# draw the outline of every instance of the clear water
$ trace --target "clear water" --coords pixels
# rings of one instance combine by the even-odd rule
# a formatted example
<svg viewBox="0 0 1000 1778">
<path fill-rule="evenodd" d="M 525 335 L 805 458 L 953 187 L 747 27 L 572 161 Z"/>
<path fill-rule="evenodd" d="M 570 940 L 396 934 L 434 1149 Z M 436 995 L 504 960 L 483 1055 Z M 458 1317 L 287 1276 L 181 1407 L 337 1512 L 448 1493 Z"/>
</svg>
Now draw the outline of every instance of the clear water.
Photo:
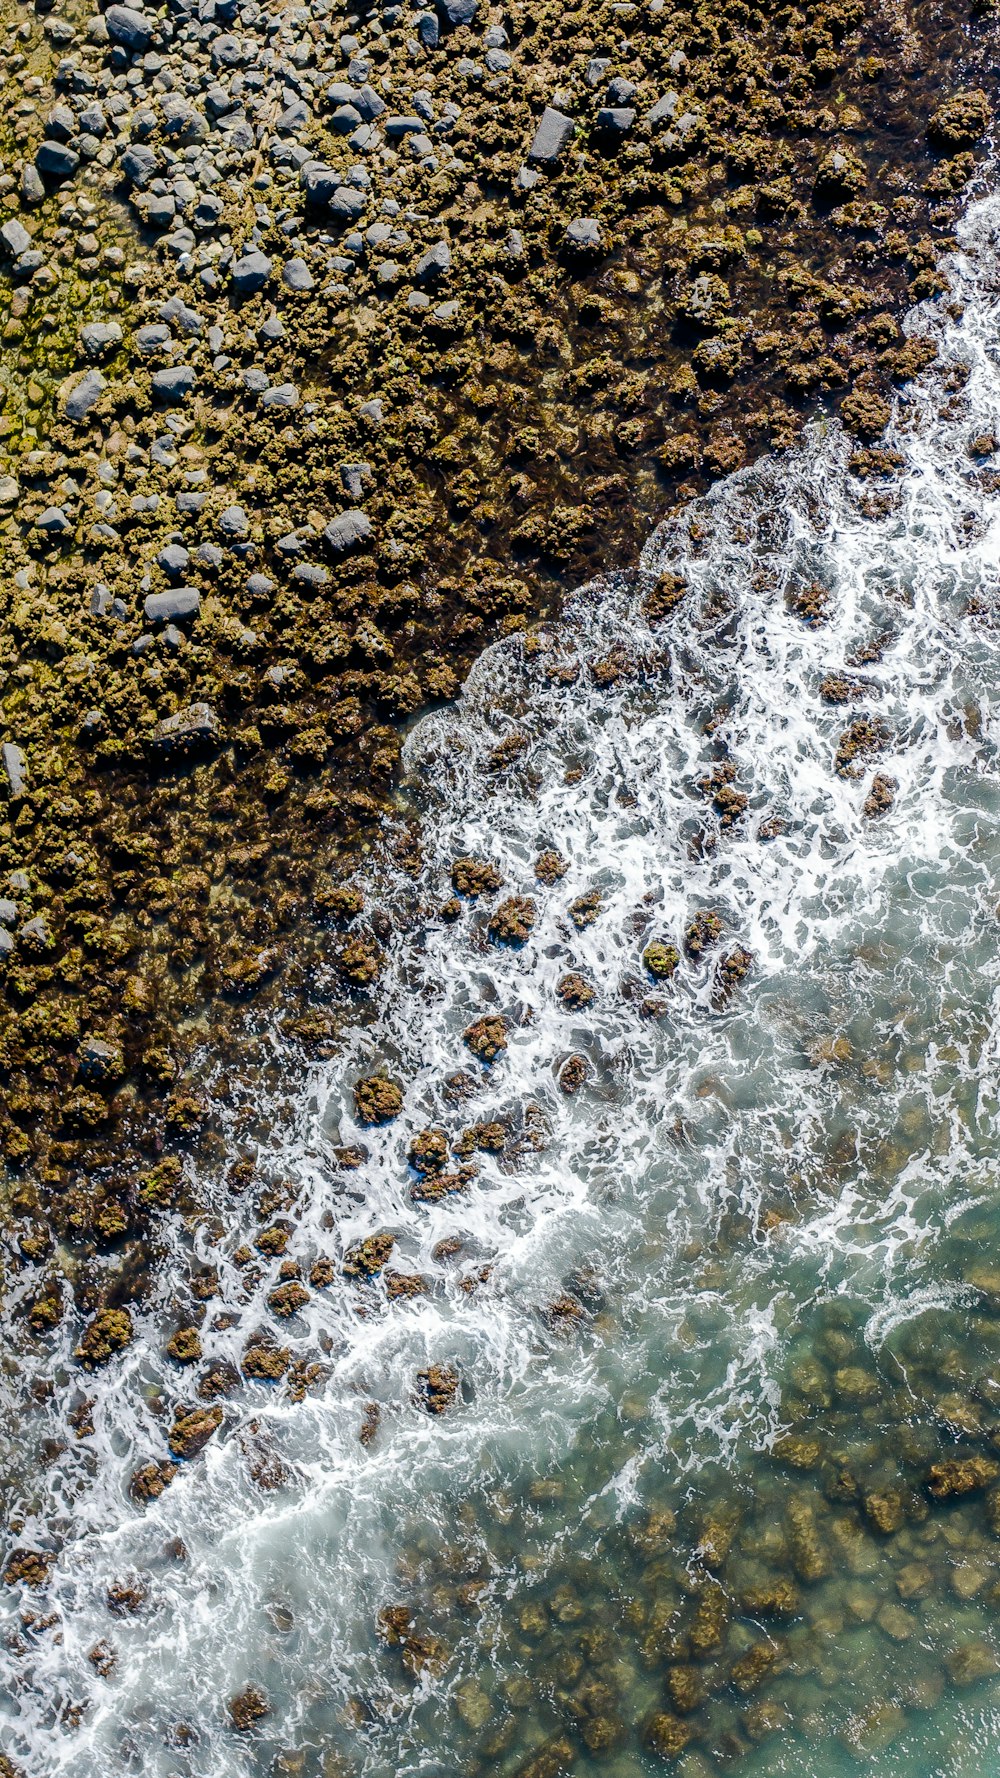
<svg viewBox="0 0 1000 1778">
<path fill-rule="evenodd" d="M 416 876 L 385 857 L 373 865 L 367 900 L 388 915 L 384 974 L 332 1062 L 308 1069 L 276 1049 L 267 1078 L 228 1086 L 231 1152 L 255 1155 L 304 1276 L 325 1256 L 334 1279 L 280 1324 L 268 1305 L 282 1259 L 241 1252 L 260 1233 L 252 1199 L 219 1188 L 215 1214 L 188 1226 L 165 1216 L 163 1280 L 128 1350 L 86 1382 L 91 1427 L 71 1419 L 85 1393 L 66 1353 L 79 1328 L 10 1358 L 2 1467 L 12 1544 L 56 1555 L 43 1589 L 3 1588 L 1 1745 L 32 1775 L 248 1778 L 252 1775 L 652 1773 L 675 1756 L 680 1774 L 992 1774 L 1000 1760 L 1000 1508 L 989 1485 L 937 1502 L 926 1487 L 932 1463 L 1000 1451 L 1000 1231 L 997 1006 L 1000 923 L 1000 499 L 969 441 L 1000 428 L 1000 201 L 989 198 L 966 218 L 950 301 L 920 308 L 909 325 L 936 337 L 941 361 L 898 400 L 890 441 L 904 467 L 887 481 L 857 479 L 838 426 L 818 425 L 797 454 L 742 471 L 660 527 L 636 572 L 582 588 L 559 631 L 490 648 L 453 708 L 425 719 L 409 737 L 403 808 L 423 848 Z M 165 1449 L 171 1419 L 212 1363 L 239 1363 L 262 1329 L 322 1373 L 296 1401 L 286 1384 L 237 1382 L 216 1437 L 151 1505 L 130 1501 L 129 1475 Z M 476 1175 L 434 1203 L 413 1199 L 415 1134 L 500 1123 L 499 1152 L 468 1148 Z M 186 1372 L 165 1357 L 165 1339 L 199 1315 L 189 1278 L 212 1266 L 219 1283 L 201 1326 L 203 1363 Z M 353 1084 L 381 1068 L 404 1086 L 403 1114 L 375 1130 L 355 1123 Z M 504 886 L 445 914 L 454 859 L 490 858 Z M 380 1281 L 359 1285 L 340 1269 L 353 1244 L 381 1230 L 397 1243 Z M 885 724 L 883 751 L 838 774 L 840 737 L 860 712 Z M 523 946 L 497 944 L 488 924 L 507 895 L 530 896 L 536 919 Z M 423 1410 L 417 1373 L 435 1363 L 455 1368 L 461 1392 L 440 1418 Z M 748 802 L 725 826 L 701 785 L 725 755 Z M 503 1016 L 508 1047 L 490 1066 L 475 1059 L 462 1035 L 482 1015 Z M 649 629 L 642 601 L 665 568 L 689 586 L 667 621 Z M 699 961 L 682 951 L 694 915 L 712 910 L 725 934 Z M 239 1733 L 226 1706 L 249 1684 L 265 1694 L 269 1713 Z M 659 938 L 683 952 L 673 979 L 654 983 L 642 955 Z M 853 704 L 831 705 L 819 686 L 844 670 L 865 681 Z M 132 1576 L 146 1592 L 136 1611 L 114 1615 L 106 1592 Z M 877 819 L 863 809 L 877 771 L 896 780 L 892 806 Z M 595 998 L 572 1011 L 555 990 L 570 970 L 586 977 Z M 798 595 L 816 581 L 829 593 L 823 622 L 803 622 Z M 753 959 L 729 996 L 718 969 L 738 943 Z M 534 861 L 554 847 L 567 865 L 559 881 L 537 882 Z M 379 1612 L 407 1608 L 402 1643 L 378 1633 Z M 391 1296 L 392 1272 L 424 1279 L 423 1295 Z M 88 1657 L 101 1639 L 118 1653 L 107 1679 Z M 596 917 L 579 927 L 571 905 L 597 890 Z M 586 1063 L 578 1092 L 563 1091 L 570 1057 Z M 516 734 L 522 745 L 504 770 L 494 750 Z"/>
</svg>

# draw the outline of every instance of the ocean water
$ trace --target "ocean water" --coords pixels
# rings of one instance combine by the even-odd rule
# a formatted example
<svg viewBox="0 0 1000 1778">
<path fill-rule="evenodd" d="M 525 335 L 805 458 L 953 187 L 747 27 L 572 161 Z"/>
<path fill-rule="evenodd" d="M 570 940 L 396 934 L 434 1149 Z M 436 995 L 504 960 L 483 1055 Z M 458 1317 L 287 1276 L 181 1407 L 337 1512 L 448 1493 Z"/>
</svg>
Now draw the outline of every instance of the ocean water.
<svg viewBox="0 0 1000 1778">
<path fill-rule="evenodd" d="M 255 1161 L 255 1186 L 236 1194 L 222 1181 L 204 1218 L 163 1217 L 160 1281 L 125 1352 L 89 1376 L 68 1362 L 79 1324 L 38 1342 L 11 1335 L 0 1446 L 8 1548 L 52 1557 L 42 1586 L 0 1589 L 0 1747 L 33 1778 L 238 1778 L 480 1774 L 848 1774 L 975 1778 L 1000 1764 L 1000 719 L 1000 199 L 970 208 L 946 297 L 914 311 L 907 326 L 936 340 L 939 362 L 898 396 L 888 438 L 897 466 L 863 478 L 837 422 L 816 422 L 798 452 L 742 470 L 663 523 L 635 568 L 580 589 L 559 625 L 486 651 L 454 706 L 423 719 L 407 738 L 399 830 L 373 862 L 354 931 L 378 934 L 383 971 L 332 1060 L 310 1066 L 276 1044 L 263 1075 L 221 1082 L 232 1156 Z M 155 1501 L 135 1503 L 128 1484 L 138 1466 L 163 1459 L 176 1411 L 217 1399 L 223 1423 Z M 401 1088 L 400 1115 L 376 1127 L 358 1123 L 355 1083 L 381 1073 Z M 392 1236 L 370 1281 L 343 1271 L 359 1242 Z M 203 1358 L 183 1367 L 164 1351 L 172 1332 L 198 1323 Z M 260 1344 L 284 1350 L 275 1382 L 246 1378 L 245 1355 Z M 455 860 L 491 864 L 494 888 L 455 894 Z M 309 1298 L 283 1318 L 272 1296 L 297 1270 Z M 429 1413 L 421 1372 L 455 1383 L 446 1412 Z M 485 1018 L 505 1047 L 484 1061 L 466 1036 Z"/>
</svg>

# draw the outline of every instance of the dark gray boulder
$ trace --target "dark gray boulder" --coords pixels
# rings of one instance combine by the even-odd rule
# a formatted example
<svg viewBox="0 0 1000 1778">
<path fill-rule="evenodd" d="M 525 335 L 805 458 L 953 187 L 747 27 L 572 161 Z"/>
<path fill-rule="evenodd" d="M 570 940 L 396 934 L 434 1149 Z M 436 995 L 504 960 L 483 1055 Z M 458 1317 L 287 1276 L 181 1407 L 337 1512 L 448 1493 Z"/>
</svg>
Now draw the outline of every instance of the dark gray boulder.
<svg viewBox="0 0 1000 1778">
<path fill-rule="evenodd" d="M 98 368 L 94 367 L 87 370 L 66 395 L 62 403 L 64 415 L 70 420 L 79 421 L 84 419 L 95 405 L 107 386 L 107 381 Z"/>
<path fill-rule="evenodd" d="M 368 542 L 372 535 L 372 526 L 366 514 L 359 509 L 348 509 L 337 516 L 325 527 L 324 536 L 329 547 L 335 554 L 340 555 Z"/>
<path fill-rule="evenodd" d="M 155 372 L 151 380 L 153 396 L 155 401 L 162 405 L 178 405 L 183 402 L 196 386 L 196 374 L 190 366 L 180 365 L 171 367 Z"/>
<path fill-rule="evenodd" d="M 415 270 L 415 277 L 421 281 L 430 281 L 446 274 L 451 268 L 451 250 L 447 241 L 441 240 L 430 247 L 418 260 Z"/>
<path fill-rule="evenodd" d="M 122 4 L 112 4 L 105 13 L 104 20 L 111 42 L 125 48 L 132 54 L 144 52 L 152 42 L 156 22 L 139 10 Z"/>
<path fill-rule="evenodd" d="M 572 137 L 576 127 L 573 119 L 551 106 L 547 106 L 543 112 L 535 131 L 528 153 L 529 160 L 545 164 L 557 161 Z"/>
<path fill-rule="evenodd" d="M 175 622 L 198 615 L 201 603 L 201 593 L 197 588 L 190 586 L 182 586 L 162 592 L 148 595 L 144 603 L 144 612 L 148 621 L 164 623 Z"/>
<path fill-rule="evenodd" d="M 34 157 L 36 168 L 43 177 L 55 181 L 60 182 L 73 177 L 80 165 L 80 157 L 75 151 L 63 143 L 48 139 L 42 141 Z"/>
<path fill-rule="evenodd" d="M 238 295 L 249 295 L 261 289 L 268 281 L 272 272 L 272 262 L 267 256 L 258 250 L 253 250 L 236 261 L 231 268 L 232 283 Z"/>
</svg>

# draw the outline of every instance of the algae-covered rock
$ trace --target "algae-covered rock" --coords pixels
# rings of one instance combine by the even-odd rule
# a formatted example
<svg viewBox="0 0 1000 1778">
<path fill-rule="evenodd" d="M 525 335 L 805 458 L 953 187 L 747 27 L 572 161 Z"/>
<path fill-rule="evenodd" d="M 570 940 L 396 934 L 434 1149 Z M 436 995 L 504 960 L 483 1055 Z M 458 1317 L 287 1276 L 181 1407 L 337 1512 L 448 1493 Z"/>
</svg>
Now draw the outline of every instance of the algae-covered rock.
<svg viewBox="0 0 1000 1778">
<path fill-rule="evenodd" d="M 270 1705 L 266 1695 L 259 1687 L 250 1685 L 230 1699 L 227 1708 L 233 1726 L 237 1731 L 244 1733 L 252 1729 L 255 1724 L 270 1713 Z"/>
<path fill-rule="evenodd" d="M 565 875 L 568 868 L 568 861 L 554 849 L 549 848 L 542 851 L 535 860 L 534 871 L 537 880 L 550 887 Z"/>
<path fill-rule="evenodd" d="M 987 1643 L 980 1639 L 974 1639 L 960 1645 L 948 1654 L 945 1662 L 949 1678 L 954 1686 L 964 1689 L 981 1683 L 996 1676 L 1000 1669 L 1000 1665 L 994 1652 Z"/>
<path fill-rule="evenodd" d="M 704 1678 L 698 1669 L 690 1665 L 678 1665 L 667 1668 L 666 1685 L 673 1708 L 680 1715 L 686 1715 L 700 1708 L 708 1696 Z"/>
<path fill-rule="evenodd" d="M 928 124 L 928 136 L 934 145 L 948 153 L 973 146 L 987 130 L 990 120 L 990 104 L 985 92 L 978 88 L 954 93 L 935 107 Z"/>
<path fill-rule="evenodd" d="M 503 1018 L 497 1015 L 486 1015 L 467 1027 L 463 1035 L 464 1041 L 473 1054 L 486 1063 L 492 1063 L 508 1047 L 508 1042 L 505 1024 Z"/>
<path fill-rule="evenodd" d="M 14 1549 L 8 1557 L 3 1574 L 4 1582 L 9 1586 L 21 1585 L 34 1589 L 39 1588 L 46 1583 L 49 1572 L 55 1561 L 55 1552 L 33 1549 Z"/>
<path fill-rule="evenodd" d="M 200 1453 L 222 1423 L 223 1410 L 217 1406 L 208 1408 L 179 1409 L 168 1437 L 169 1448 L 175 1457 L 189 1461 Z"/>
<path fill-rule="evenodd" d="M 524 945 L 534 926 L 536 917 L 536 907 L 534 901 L 527 897 L 506 898 L 495 910 L 489 922 L 488 931 L 494 942 L 517 946 Z"/>
<path fill-rule="evenodd" d="M 395 1082 L 383 1076 L 371 1076 L 359 1080 L 354 1087 L 355 1110 L 359 1122 L 373 1126 L 390 1122 L 398 1116 L 402 1109 L 403 1099 L 401 1090 Z"/>
<path fill-rule="evenodd" d="M 679 952 L 675 946 L 664 940 L 653 940 L 644 949 L 642 957 L 643 966 L 654 979 L 661 981 L 670 979 L 674 974 L 680 961 Z"/>
<path fill-rule="evenodd" d="M 978 1492 L 996 1482 L 1000 1474 L 1000 1461 L 980 1455 L 975 1455 L 964 1458 L 947 1459 L 930 1466 L 927 1479 L 927 1490 L 935 1500 L 944 1500 Z"/>
<path fill-rule="evenodd" d="M 432 1365 L 417 1373 L 417 1389 L 418 1399 L 428 1412 L 434 1415 L 441 1415 L 454 1403 L 459 1393 L 460 1381 L 457 1371 L 449 1365 Z"/>
<path fill-rule="evenodd" d="M 884 1536 L 892 1535 L 901 1529 L 905 1521 L 905 1496 L 898 1490 L 889 1489 L 870 1492 L 864 1496 L 864 1508 L 867 1519 L 874 1529 Z"/>
<path fill-rule="evenodd" d="M 795 1571 L 799 1579 L 813 1585 L 830 1574 L 832 1566 L 829 1552 L 820 1534 L 813 1505 L 807 1500 L 797 1499 L 789 1503 L 786 1516 L 788 1539 Z"/>
<path fill-rule="evenodd" d="M 694 1738 L 694 1729 L 671 1712 L 663 1712 L 655 1715 L 646 1725 L 645 1740 L 651 1751 L 662 1759 L 677 1760 Z"/>
<path fill-rule="evenodd" d="M 169 1356 L 183 1365 L 198 1362 L 202 1355 L 200 1334 L 196 1327 L 188 1326 L 178 1330 L 167 1343 L 166 1349 Z"/>
<path fill-rule="evenodd" d="M 686 930 L 684 940 L 684 948 L 687 955 L 694 960 L 698 959 L 708 950 L 717 945 L 723 934 L 724 926 L 721 917 L 713 911 L 701 910 L 694 917 Z"/>
<path fill-rule="evenodd" d="M 268 1306 L 275 1315 L 282 1319 L 288 1319 L 300 1312 L 310 1300 L 310 1292 L 297 1280 L 293 1279 L 275 1288 L 268 1296 Z"/>
<path fill-rule="evenodd" d="M 130 1495 L 136 1502 L 146 1502 L 159 1498 L 174 1479 L 177 1473 L 177 1465 L 166 1460 L 152 1461 L 138 1467 L 132 1474 L 129 1486 Z"/>
<path fill-rule="evenodd" d="M 452 883 L 457 893 L 472 898 L 495 891 L 503 882 L 502 874 L 490 861 L 468 856 L 463 856 L 455 859 L 451 872 Z"/>
<path fill-rule="evenodd" d="M 348 1250 L 344 1257 L 343 1270 L 348 1277 L 373 1278 L 386 1265 L 395 1245 L 395 1237 L 390 1233 L 383 1231 L 368 1237 Z"/>
<path fill-rule="evenodd" d="M 129 1345 L 135 1336 L 131 1316 L 127 1310 L 109 1308 L 99 1312 L 85 1330 L 75 1354 L 85 1368 L 94 1369 L 104 1365 L 117 1353 Z"/>
<path fill-rule="evenodd" d="M 572 972 L 560 978 L 555 990 L 557 997 L 563 1005 L 572 1010 L 581 1010 L 594 1002 L 595 991 L 591 984 L 578 972 Z"/>
</svg>

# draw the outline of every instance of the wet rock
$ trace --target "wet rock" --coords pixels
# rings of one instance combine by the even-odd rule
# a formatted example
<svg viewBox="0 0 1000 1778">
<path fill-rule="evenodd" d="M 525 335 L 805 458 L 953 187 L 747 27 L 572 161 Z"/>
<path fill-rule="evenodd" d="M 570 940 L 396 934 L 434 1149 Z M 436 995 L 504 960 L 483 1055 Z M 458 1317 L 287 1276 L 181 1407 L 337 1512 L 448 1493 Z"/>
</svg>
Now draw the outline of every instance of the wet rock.
<svg viewBox="0 0 1000 1778">
<path fill-rule="evenodd" d="M 491 918 L 488 927 L 489 936 L 494 942 L 517 946 L 524 945 L 534 926 L 536 917 L 535 903 L 528 897 L 509 897 L 498 905 Z"/>
<path fill-rule="evenodd" d="M 383 1076 L 372 1076 L 359 1080 L 354 1086 L 354 1098 L 355 1112 L 359 1122 L 371 1125 L 378 1125 L 392 1121 L 402 1111 L 403 1099 L 401 1090 L 395 1082 Z"/>
<path fill-rule="evenodd" d="M 468 1026 L 463 1034 L 463 1039 L 469 1049 L 481 1060 L 491 1064 L 508 1046 L 507 1034 L 503 1018 L 497 1015 L 487 1015 Z"/>
<path fill-rule="evenodd" d="M 918 1626 L 914 1617 L 900 1606 L 892 1603 L 886 1603 L 877 1611 L 876 1620 L 879 1627 L 890 1640 L 899 1643 L 905 1643 L 913 1637 Z"/>
<path fill-rule="evenodd" d="M 449 1365 L 432 1365 L 417 1373 L 418 1398 L 432 1415 L 442 1415 L 455 1401 L 459 1391 L 459 1378 L 457 1372 Z"/>
<path fill-rule="evenodd" d="M 937 106 L 932 114 L 928 127 L 928 136 L 934 146 L 948 153 L 970 148 L 985 134 L 990 122 L 990 105 L 986 95 L 981 88 L 954 93 Z"/>
<path fill-rule="evenodd" d="M 169 1448 L 175 1457 L 190 1461 L 201 1451 L 221 1425 L 224 1413 L 219 1406 L 209 1408 L 179 1409 L 168 1437 Z"/>
<path fill-rule="evenodd" d="M 238 1732 L 245 1733 L 252 1729 L 255 1724 L 270 1713 L 270 1706 L 265 1693 L 258 1687 L 250 1685 L 230 1699 L 227 1708 L 233 1726 Z"/>
<path fill-rule="evenodd" d="M 134 1331 L 131 1316 L 126 1309 L 108 1309 L 100 1311 L 87 1327 L 74 1354 L 87 1369 L 99 1368 L 132 1342 Z"/>
<path fill-rule="evenodd" d="M 200 1361 L 202 1354 L 200 1334 L 196 1327 L 188 1326 L 178 1330 L 167 1343 L 166 1350 L 169 1356 L 179 1363 L 184 1365 Z"/>
<path fill-rule="evenodd" d="M 905 1732 L 907 1725 L 906 1713 L 895 1703 L 885 1701 L 873 1705 L 862 1713 L 853 1717 L 844 1732 L 844 1741 L 857 1758 L 871 1760 L 887 1750 Z"/>
</svg>

